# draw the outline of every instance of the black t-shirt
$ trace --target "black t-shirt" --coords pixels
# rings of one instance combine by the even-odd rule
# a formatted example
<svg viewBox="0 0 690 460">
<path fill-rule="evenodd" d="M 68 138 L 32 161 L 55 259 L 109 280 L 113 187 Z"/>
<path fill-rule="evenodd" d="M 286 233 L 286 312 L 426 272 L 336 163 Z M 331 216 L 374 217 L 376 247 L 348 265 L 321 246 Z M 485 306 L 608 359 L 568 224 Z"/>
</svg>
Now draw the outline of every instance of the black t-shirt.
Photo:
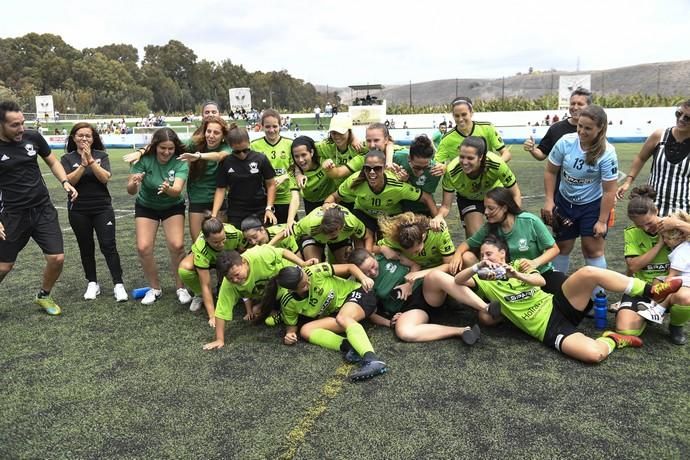
<svg viewBox="0 0 690 460">
<path fill-rule="evenodd" d="M 50 196 L 37 161 L 37 154 L 45 158 L 51 154 L 51 149 L 43 137 L 37 131 L 29 130 L 24 132 L 20 142 L 4 142 L 0 140 L 0 210 L 18 210 L 41 206 L 50 202 Z"/>
<path fill-rule="evenodd" d="M 88 211 L 101 211 L 107 209 L 111 206 L 111 197 L 108 190 L 107 185 L 102 183 L 98 180 L 89 166 L 84 172 L 79 182 L 74 186 L 78 192 L 78 197 L 72 204 L 71 211 L 85 212 Z M 61 163 L 67 174 L 69 174 L 80 167 L 81 161 L 81 157 L 78 152 L 74 151 L 62 156 Z M 91 155 L 96 163 L 109 172 L 111 171 L 107 152 L 94 150 Z"/>
<path fill-rule="evenodd" d="M 545 135 L 542 139 L 538 147 L 541 152 L 545 155 L 548 156 L 557 141 L 566 134 L 577 132 L 577 126 L 569 123 L 567 118 L 550 126 Z"/>
<path fill-rule="evenodd" d="M 275 177 L 275 171 L 267 157 L 262 153 L 250 151 L 246 159 L 240 160 L 233 154 L 228 155 L 219 166 L 217 173 L 217 187 L 228 187 L 228 209 L 241 209 L 254 210 L 266 206 L 266 196 L 265 181 Z"/>
</svg>

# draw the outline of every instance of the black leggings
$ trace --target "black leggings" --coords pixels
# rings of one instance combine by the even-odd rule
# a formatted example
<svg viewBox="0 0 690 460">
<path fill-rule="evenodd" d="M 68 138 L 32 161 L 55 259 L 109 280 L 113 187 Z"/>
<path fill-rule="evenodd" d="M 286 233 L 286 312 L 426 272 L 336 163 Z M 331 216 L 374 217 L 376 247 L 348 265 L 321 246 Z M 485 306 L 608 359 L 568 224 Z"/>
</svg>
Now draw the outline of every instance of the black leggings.
<svg viewBox="0 0 690 460">
<path fill-rule="evenodd" d="M 107 210 L 92 212 L 79 212 L 71 211 L 68 215 L 70 224 L 73 230 L 79 246 L 81 259 L 86 278 L 90 282 L 97 282 L 97 278 L 95 256 L 94 229 L 98 240 L 100 249 L 105 259 L 112 277 L 114 284 L 122 283 L 122 271 L 120 259 L 116 245 L 116 222 L 113 208 Z"/>
</svg>

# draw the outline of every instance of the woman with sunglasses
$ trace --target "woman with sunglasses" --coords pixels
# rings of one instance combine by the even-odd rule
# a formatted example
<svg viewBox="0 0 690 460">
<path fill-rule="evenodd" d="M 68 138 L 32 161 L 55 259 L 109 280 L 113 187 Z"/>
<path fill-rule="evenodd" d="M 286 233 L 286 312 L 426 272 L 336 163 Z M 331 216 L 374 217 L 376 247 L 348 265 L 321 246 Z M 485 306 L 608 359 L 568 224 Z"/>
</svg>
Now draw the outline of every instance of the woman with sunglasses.
<svg viewBox="0 0 690 460">
<path fill-rule="evenodd" d="M 275 182 L 275 170 L 265 155 L 251 150 L 248 131 L 232 123 L 225 140 L 233 152 L 219 164 L 212 214 L 216 216 L 222 207 L 227 195 L 227 218 L 228 222 L 239 228 L 244 218 L 253 215 L 260 218 L 263 222 L 273 224 L 277 223 L 274 205 L 276 187 Z"/>
<path fill-rule="evenodd" d="M 452 114 L 456 124 L 455 128 L 451 132 L 444 135 L 439 145 L 435 158 L 437 162 L 446 164 L 458 156 L 460 146 L 467 137 L 472 136 L 481 137 L 485 139 L 488 151 L 497 153 L 501 157 L 503 161 L 508 162 L 512 156 L 509 149 L 505 144 L 494 126 L 488 122 L 477 122 L 473 121 L 473 104 L 471 98 L 462 96 L 464 97 L 457 97 L 451 102 L 452 108 Z"/>
<path fill-rule="evenodd" d="M 633 161 L 630 171 L 624 182 L 616 192 L 617 198 L 622 199 L 627 191 L 641 171 L 646 161 L 653 157 L 648 183 L 657 193 L 655 203 L 660 217 L 665 217 L 675 211 L 681 211 L 690 212 L 690 157 L 690 99 L 683 102 L 676 110 L 676 126 L 668 128 L 656 130 L 647 139 Z"/>
<path fill-rule="evenodd" d="M 367 152 L 363 169 L 358 173 L 353 174 L 349 177 L 339 186 L 338 190 L 325 199 L 325 203 L 336 203 L 345 202 L 354 203 L 354 214 L 376 235 L 379 229 L 377 219 L 381 216 L 389 216 L 398 214 L 403 211 L 400 203 L 404 200 L 424 202 L 432 215 L 436 215 L 438 211 L 432 196 L 418 188 L 399 180 L 394 173 L 385 170 L 385 154 L 377 149 Z"/>
<path fill-rule="evenodd" d="M 487 144 L 483 137 L 469 136 L 463 140 L 460 149 L 460 156 L 449 163 L 442 180 L 442 186 L 444 191 L 442 205 L 437 215 L 432 220 L 432 227 L 437 229 L 444 227 L 444 218 L 449 214 L 452 203 L 453 197 L 457 195 L 457 203 L 467 239 L 471 236 L 480 228 L 484 221 L 484 197 L 487 192 L 495 187 L 502 186 L 508 189 L 517 205 L 521 204 L 521 193 L 515 176 L 508 165 L 496 154 L 487 150 Z"/>
</svg>

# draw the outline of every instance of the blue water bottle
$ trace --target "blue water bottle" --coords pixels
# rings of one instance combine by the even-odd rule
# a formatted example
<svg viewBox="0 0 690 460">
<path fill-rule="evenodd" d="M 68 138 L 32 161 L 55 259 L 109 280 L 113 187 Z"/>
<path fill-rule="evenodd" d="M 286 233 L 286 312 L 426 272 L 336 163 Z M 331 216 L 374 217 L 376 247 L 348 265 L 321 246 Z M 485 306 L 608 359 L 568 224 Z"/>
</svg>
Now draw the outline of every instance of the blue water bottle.
<svg viewBox="0 0 690 460">
<path fill-rule="evenodd" d="M 606 293 L 602 290 L 596 294 L 594 301 L 594 312 L 595 328 L 599 330 L 603 330 L 607 328 L 607 315 L 608 305 Z"/>
<path fill-rule="evenodd" d="M 146 294 L 151 288 L 149 287 L 140 287 L 142 288 L 137 288 L 132 290 L 131 293 L 131 297 L 136 300 L 136 299 L 140 299 L 144 297 Z"/>
</svg>

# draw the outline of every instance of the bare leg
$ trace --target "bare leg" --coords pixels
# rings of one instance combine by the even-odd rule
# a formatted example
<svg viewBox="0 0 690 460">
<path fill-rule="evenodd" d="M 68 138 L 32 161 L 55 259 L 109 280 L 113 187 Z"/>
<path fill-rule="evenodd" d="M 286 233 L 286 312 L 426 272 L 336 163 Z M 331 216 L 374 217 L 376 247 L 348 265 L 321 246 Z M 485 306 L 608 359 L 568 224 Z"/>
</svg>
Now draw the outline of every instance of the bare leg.
<svg viewBox="0 0 690 460">
<path fill-rule="evenodd" d="M 595 286 L 599 285 L 608 291 L 620 293 L 624 292 L 630 283 L 631 278 L 613 271 L 590 266 L 586 266 L 581 268 L 571 275 L 562 285 L 562 290 L 565 296 L 576 310 L 584 311 L 591 297 L 591 293 Z"/>
<path fill-rule="evenodd" d="M 474 293 L 471 289 L 466 286 L 456 284 L 453 276 L 443 272 L 435 270 L 430 272 L 424 279 L 423 286 L 423 290 L 424 298 L 429 305 L 436 307 L 441 306 L 449 295 L 454 299 L 478 311 L 482 311 L 486 309 L 487 303 Z"/>
<path fill-rule="evenodd" d="M 346 302 L 341 308 L 336 316 L 336 320 L 338 324 L 342 329 L 343 332 L 349 327 L 362 321 L 365 317 L 365 313 L 361 306 L 353 302 Z"/>
<path fill-rule="evenodd" d="M 193 212 L 189 212 L 189 227 L 190 237 L 192 242 L 196 241 L 201 231 L 201 227 L 203 222 L 204 217 L 204 213 Z"/>
<path fill-rule="evenodd" d="M 625 331 L 638 331 L 642 329 L 645 325 L 645 319 L 640 316 L 637 312 L 627 309 L 620 309 L 616 315 L 616 323 L 615 327 L 616 331 L 620 332 Z"/>
<path fill-rule="evenodd" d="M 559 255 L 569 256 L 572 251 L 574 247 L 575 239 L 559 241 L 558 240 L 557 245 L 560 251 Z"/>
<path fill-rule="evenodd" d="M 479 212 L 471 212 L 466 214 L 463 220 L 465 226 L 465 230 L 466 238 L 470 237 L 477 232 L 484 222 L 484 215 Z"/>
<path fill-rule="evenodd" d="M 2 282 L 7 275 L 12 269 L 14 265 L 14 263 L 0 263 L 0 283 Z"/>
<path fill-rule="evenodd" d="M 43 273 L 42 288 L 45 292 L 50 292 L 61 273 L 64 265 L 64 254 L 57 254 L 55 255 L 44 255 L 46 261 L 46 265 Z"/>
<path fill-rule="evenodd" d="M 454 337 L 460 337 L 466 331 L 470 329 L 469 327 L 454 327 L 436 324 L 429 324 L 429 316 L 424 310 L 418 309 L 413 309 L 402 314 L 398 319 L 395 325 L 395 331 L 397 336 L 402 340 L 406 342 L 425 342 L 439 340 Z"/>
<path fill-rule="evenodd" d="M 602 341 L 593 339 L 579 332 L 570 335 L 564 339 L 561 345 L 561 351 L 568 356 L 586 363 L 598 363 L 606 359 L 610 353 L 610 349 L 606 343 Z M 590 293 L 585 293 L 588 298 Z"/>
<path fill-rule="evenodd" d="M 318 245 L 310 245 L 303 248 L 302 251 L 304 256 L 304 260 L 308 260 L 312 258 L 315 258 L 323 262 L 324 257 L 324 253 L 323 248 Z"/>
<path fill-rule="evenodd" d="M 166 236 L 166 240 L 170 258 L 170 266 L 177 289 L 185 286 L 179 276 L 177 268 L 185 255 L 184 246 L 184 215 L 175 215 L 170 217 L 162 222 L 163 228 Z"/>
<path fill-rule="evenodd" d="M 135 219 L 137 250 L 144 274 L 152 289 L 160 289 L 160 282 L 158 276 L 156 262 L 154 258 L 153 253 L 159 222 L 155 220 L 140 217 Z"/>
<path fill-rule="evenodd" d="M 339 264 L 343 263 L 347 263 L 347 260 L 352 250 L 350 247 L 346 246 L 343 247 L 338 249 L 333 252 L 335 258 L 335 262 Z"/>
<path fill-rule="evenodd" d="M 336 333 L 340 333 L 344 332 L 344 328 L 341 327 L 337 322 L 335 318 L 331 317 L 325 317 L 306 323 L 300 330 L 300 334 L 304 339 L 308 341 L 311 334 L 314 330 L 319 329 L 325 329 Z"/>
</svg>

